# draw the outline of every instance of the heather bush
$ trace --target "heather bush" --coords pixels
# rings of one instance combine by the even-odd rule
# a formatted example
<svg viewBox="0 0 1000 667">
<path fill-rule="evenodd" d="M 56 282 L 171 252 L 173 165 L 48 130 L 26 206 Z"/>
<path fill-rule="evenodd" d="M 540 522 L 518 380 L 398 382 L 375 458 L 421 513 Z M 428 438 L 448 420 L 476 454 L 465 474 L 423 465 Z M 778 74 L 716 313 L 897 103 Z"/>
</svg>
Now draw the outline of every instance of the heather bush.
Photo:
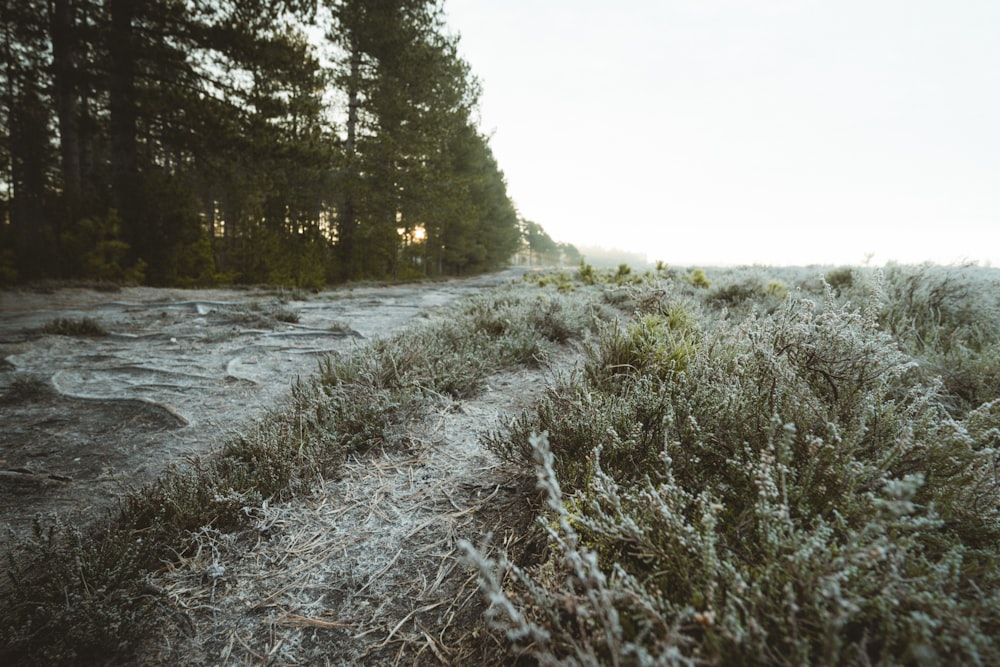
<svg viewBox="0 0 1000 667">
<path fill-rule="evenodd" d="M 1000 270 L 971 266 L 944 267 L 931 265 L 910 266 L 890 265 L 872 281 L 883 293 L 880 323 L 899 343 L 904 350 L 919 360 L 926 379 L 940 377 L 948 396 L 947 404 L 952 415 L 959 416 L 1000 394 Z"/>
<path fill-rule="evenodd" d="M 462 398 L 474 395 L 479 391 L 485 378 L 500 369 L 520 364 L 536 366 L 558 345 L 583 336 L 597 327 L 602 312 L 594 296 L 581 295 L 573 298 L 549 292 L 542 293 L 513 289 L 472 298 L 444 313 L 440 318 L 411 327 L 403 334 L 372 343 L 374 353 L 363 359 L 348 361 L 349 370 L 337 364 L 327 365 L 320 374 L 328 383 L 346 372 L 349 378 L 368 377 L 373 386 L 387 390 L 413 390 Z"/>
<path fill-rule="evenodd" d="M 652 313 L 638 315 L 623 328 L 614 323 L 607 324 L 602 328 L 597 346 L 590 349 L 586 374 L 592 386 L 609 390 L 625 376 L 648 375 L 663 379 L 672 374 L 683 371 L 697 344 L 698 338 L 696 330 L 680 315 L 673 317 Z"/>
<path fill-rule="evenodd" d="M 7 555 L 7 571 L 9 582 L 5 588 L 0 636 L 4 660 L 10 665 L 105 664 L 110 656 L 117 656 L 124 663 L 155 633 L 164 620 L 154 592 L 146 585 L 149 555 L 146 542 L 134 535 L 122 535 L 113 528 L 106 531 L 86 530 L 70 521 L 53 518 L 40 519 L 35 522 L 33 533 L 24 543 L 18 560 L 12 552 Z"/>
<path fill-rule="evenodd" d="M 947 395 L 883 324 L 888 304 L 870 296 L 859 310 L 828 287 L 823 300 L 786 298 L 772 314 L 753 312 L 740 322 L 719 319 L 683 326 L 683 364 L 676 355 L 678 331 L 652 312 L 676 308 L 675 294 L 652 289 L 635 300 L 646 308 L 625 326 L 604 328 L 581 373 L 562 380 L 536 407 L 486 439 L 486 445 L 504 458 L 536 472 L 546 505 L 535 504 L 551 550 L 543 564 L 526 567 L 468 549 L 492 605 L 490 617 L 514 649 L 547 664 L 988 664 L 1000 660 L 1000 561 L 1000 487 L 995 480 L 1000 413 L 996 395 L 959 419 L 949 413 Z"/>
</svg>

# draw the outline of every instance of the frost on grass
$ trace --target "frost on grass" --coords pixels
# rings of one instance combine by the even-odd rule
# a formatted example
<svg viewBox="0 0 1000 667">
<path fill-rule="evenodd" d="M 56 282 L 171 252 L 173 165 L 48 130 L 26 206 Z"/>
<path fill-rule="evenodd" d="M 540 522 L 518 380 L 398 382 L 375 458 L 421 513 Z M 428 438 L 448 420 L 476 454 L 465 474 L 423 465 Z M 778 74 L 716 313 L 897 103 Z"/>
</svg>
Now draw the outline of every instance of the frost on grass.
<svg viewBox="0 0 1000 667">
<path fill-rule="evenodd" d="M 380 664 L 397 661 L 483 664 L 485 634 L 477 636 L 480 605 L 473 578 L 458 564 L 454 541 L 505 525 L 505 512 L 496 509 L 510 493 L 479 446 L 478 431 L 492 426 L 497 413 L 521 407 L 540 391 L 553 358 L 572 353 L 564 343 L 581 338 L 598 320 L 589 298 L 574 299 L 525 287 L 484 292 L 388 339 L 379 339 L 353 356 L 325 359 L 316 376 L 295 383 L 287 402 L 232 436 L 217 451 L 167 471 L 149 486 L 128 495 L 105 529 L 85 533 L 57 524 L 9 557 L 10 603 L 0 608 L 0 639 L 8 658 L 23 665 L 135 660 L 155 664 L 277 663 L 282 664 Z"/>
<path fill-rule="evenodd" d="M 245 510 L 252 527 L 236 536 L 205 528 L 192 535 L 193 552 L 176 560 L 154 581 L 166 592 L 173 608 L 191 624 L 187 634 L 174 640 L 173 652 L 158 656 L 159 661 L 192 664 L 234 663 L 271 661 L 281 664 L 481 664 L 497 650 L 475 637 L 483 608 L 473 578 L 459 560 L 458 542 L 505 529 L 504 512 L 497 508 L 508 494 L 498 462 L 480 447 L 477 434 L 541 390 L 547 370 L 522 368 L 487 377 L 488 384 L 498 387 L 473 400 L 442 399 L 424 420 L 414 422 L 378 450 L 347 458 L 336 475 L 296 502 L 266 503 Z"/>
<path fill-rule="evenodd" d="M 589 355 L 584 374 L 552 389 L 534 412 L 510 421 L 507 436 L 492 433 L 486 444 L 512 464 L 535 470 L 546 502 L 535 506 L 550 554 L 542 565 L 514 563 L 501 552 L 467 550 L 491 606 L 490 621 L 505 633 L 514 654 L 526 653 L 544 664 L 881 664 L 990 664 L 999 661 L 1000 591 L 1000 489 L 996 475 L 1000 403 L 996 396 L 956 418 L 947 390 L 885 325 L 888 309 L 874 288 L 858 308 L 828 287 L 814 299 L 788 296 L 766 310 L 746 310 L 743 318 L 708 319 L 671 327 L 662 314 L 678 306 L 704 314 L 713 311 L 684 304 L 685 288 L 659 284 L 634 290 L 631 301 L 643 309 L 631 323 L 603 328 Z"/>
</svg>

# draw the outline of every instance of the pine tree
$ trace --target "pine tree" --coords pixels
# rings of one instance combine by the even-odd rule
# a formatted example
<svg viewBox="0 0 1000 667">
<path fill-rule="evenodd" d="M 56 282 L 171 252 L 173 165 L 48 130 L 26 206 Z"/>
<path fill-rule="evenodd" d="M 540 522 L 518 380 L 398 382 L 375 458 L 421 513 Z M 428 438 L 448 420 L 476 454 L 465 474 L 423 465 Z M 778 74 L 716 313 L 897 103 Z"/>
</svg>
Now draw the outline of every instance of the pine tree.
<svg viewBox="0 0 1000 667">
<path fill-rule="evenodd" d="M 211 283 L 217 280 L 268 281 L 316 285 L 330 279 L 480 271 L 500 265 L 516 246 L 517 220 L 496 161 L 469 119 L 480 91 L 467 66 L 457 55 L 457 38 L 446 33 L 441 2 L 434 0 L 327 0 L 323 16 L 337 64 L 327 72 L 304 28 L 317 19 L 315 2 L 293 0 L 0 0 L 3 90 L 0 94 L 0 204 L 2 208 L 0 280 L 60 275 L 177 284 Z M 342 116 L 335 124 L 330 97 L 340 95 Z"/>
</svg>

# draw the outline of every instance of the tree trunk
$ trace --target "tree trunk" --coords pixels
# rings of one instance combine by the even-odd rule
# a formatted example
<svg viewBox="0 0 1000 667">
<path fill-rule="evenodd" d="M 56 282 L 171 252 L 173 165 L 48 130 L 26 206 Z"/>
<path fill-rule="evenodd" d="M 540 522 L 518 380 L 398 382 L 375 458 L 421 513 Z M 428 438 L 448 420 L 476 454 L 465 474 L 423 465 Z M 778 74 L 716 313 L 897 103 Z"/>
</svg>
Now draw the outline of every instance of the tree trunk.
<svg viewBox="0 0 1000 667">
<path fill-rule="evenodd" d="M 81 76 L 78 82 L 79 107 L 78 124 L 80 159 L 81 185 L 82 193 L 88 207 L 94 205 L 91 200 L 95 198 L 99 189 L 97 181 L 95 165 L 95 143 L 97 135 L 95 120 L 91 111 L 91 89 L 88 77 L 83 76 L 81 71 Z M 79 29 L 82 34 L 86 34 L 89 29 L 88 13 L 85 6 L 77 17 Z M 87 61 L 88 51 L 77 54 L 78 63 Z M 92 48 L 85 45 L 85 49 Z"/>
<path fill-rule="evenodd" d="M 71 214 L 78 205 L 81 187 L 81 160 L 77 85 L 78 69 L 77 46 L 75 42 L 75 12 L 72 0 L 54 0 L 51 22 L 51 31 L 54 83 L 54 92 L 59 132 L 59 143 L 64 192 Z"/>
<path fill-rule="evenodd" d="M 48 119 L 41 94 L 34 80 L 26 80 L 15 93 L 13 108 L 9 112 L 10 149 L 11 155 L 11 225 L 16 236 L 23 244 L 25 274 L 29 277 L 38 277 L 46 272 L 51 250 L 48 243 L 51 237 L 51 227 L 45 215 L 44 206 L 47 186 L 45 156 L 48 139 L 47 130 Z"/>
<path fill-rule="evenodd" d="M 345 147 L 347 162 L 346 179 L 343 205 L 339 222 L 337 246 L 339 253 L 341 278 L 345 280 L 352 278 L 355 261 L 356 221 L 355 184 L 358 177 L 356 165 L 356 148 L 360 101 L 360 72 L 362 56 L 358 41 L 355 37 L 351 43 L 350 70 L 348 85 L 348 107 L 347 136 Z"/>
<path fill-rule="evenodd" d="M 109 0 L 111 17 L 111 28 L 109 49 L 110 61 L 110 135 L 112 183 L 112 202 L 119 214 L 126 240 L 135 252 L 142 240 L 139 233 L 137 217 L 137 116 L 135 86 L 135 51 L 133 22 L 140 0 Z"/>
</svg>

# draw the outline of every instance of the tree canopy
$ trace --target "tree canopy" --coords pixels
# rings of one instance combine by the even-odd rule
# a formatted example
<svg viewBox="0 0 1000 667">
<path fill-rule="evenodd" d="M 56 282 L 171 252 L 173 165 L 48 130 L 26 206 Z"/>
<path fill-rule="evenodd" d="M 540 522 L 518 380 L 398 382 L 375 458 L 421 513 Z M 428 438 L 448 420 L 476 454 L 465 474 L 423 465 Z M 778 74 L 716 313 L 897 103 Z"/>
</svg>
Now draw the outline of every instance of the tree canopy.
<svg viewBox="0 0 1000 667">
<path fill-rule="evenodd" d="M 465 274 L 499 268 L 521 247 L 523 229 L 487 140 L 472 121 L 480 89 L 444 23 L 442 2 L 432 0 L 167 0 L 0 0 L 2 98 L 0 102 L 0 282 L 52 277 L 144 281 L 152 284 L 207 285 L 223 282 L 265 282 L 312 287 L 338 280 Z"/>
</svg>

